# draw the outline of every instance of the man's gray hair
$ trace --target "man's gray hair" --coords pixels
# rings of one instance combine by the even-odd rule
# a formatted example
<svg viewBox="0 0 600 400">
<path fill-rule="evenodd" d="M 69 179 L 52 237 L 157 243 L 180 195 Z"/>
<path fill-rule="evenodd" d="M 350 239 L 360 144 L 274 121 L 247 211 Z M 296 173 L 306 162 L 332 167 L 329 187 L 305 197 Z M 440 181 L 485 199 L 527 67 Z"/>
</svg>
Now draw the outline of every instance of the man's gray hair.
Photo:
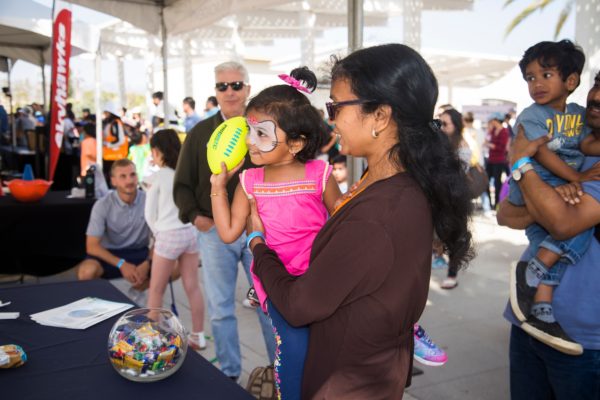
<svg viewBox="0 0 600 400">
<path fill-rule="evenodd" d="M 229 61 L 220 64 L 216 66 L 214 70 L 215 74 L 215 78 L 218 73 L 226 71 L 232 71 L 230 70 L 238 71 L 242 75 L 244 83 L 249 84 L 249 75 L 247 70 L 245 66 L 235 61 Z"/>
</svg>

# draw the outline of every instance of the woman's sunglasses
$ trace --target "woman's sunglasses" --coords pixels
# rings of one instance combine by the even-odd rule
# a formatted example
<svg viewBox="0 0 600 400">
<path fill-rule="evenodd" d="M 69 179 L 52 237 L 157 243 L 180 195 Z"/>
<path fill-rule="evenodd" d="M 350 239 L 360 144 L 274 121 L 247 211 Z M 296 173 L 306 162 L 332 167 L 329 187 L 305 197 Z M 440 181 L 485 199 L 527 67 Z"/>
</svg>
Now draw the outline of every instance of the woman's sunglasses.
<svg viewBox="0 0 600 400">
<path fill-rule="evenodd" d="M 246 84 L 242 81 L 237 81 L 233 82 L 217 82 L 215 86 L 216 89 L 221 92 L 225 92 L 229 86 L 230 87 L 235 91 L 238 91 L 242 89 L 245 85 Z"/>
<path fill-rule="evenodd" d="M 345 101 L 337 102 L 329 102 L 325 103 L 329 118 L 331 121 L 335 120 L 336 115 L 339 108 L 344 106 L 361 104 L 372 103 L 374 102 L 370 100 L 357 99 Z"/>
</svg>

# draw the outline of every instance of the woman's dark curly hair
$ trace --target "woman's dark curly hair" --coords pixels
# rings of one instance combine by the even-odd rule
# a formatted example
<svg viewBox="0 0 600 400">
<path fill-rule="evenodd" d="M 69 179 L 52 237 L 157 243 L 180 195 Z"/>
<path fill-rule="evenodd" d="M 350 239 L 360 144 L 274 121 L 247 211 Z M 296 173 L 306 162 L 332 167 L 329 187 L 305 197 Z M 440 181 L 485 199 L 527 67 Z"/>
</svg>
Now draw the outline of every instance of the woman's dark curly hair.
<svg viewBox="0 0 600 400">
<path fill-rule="evenodd" d="M 361 111 L 365 114 L 373 113 L 380 105 L 389 105 L 392 110 L 392 116 L 398 128 L 398 143 L 390 149 L 389 157 L 399 167 L 403 167 L 419 184 L 430 204 L 435 231 L 450 259 L 450 266 L 458 268 L 465 266 L 473 257 L 472 237 L 468 224 L 472 209 L 470 195 L 463 166 L 447 137 L 432 120 L 438 93 L 437 81 L 430 67 L 416 51 L 402 44 L 387 44 L 359 50 L 342 59 L 335 59 L 332 71 L 332 82 L 341 79 L 347 79 L 353 92 L 359 99 L 370 100 L 361 106 Z"/>
<path fill-rule="evenodd" d="M 278 126 L 286 133 L 288 141 L 300 139 L 304 139 L 304 148 L 296 154 L 296 159 L 303 163 L 314 158 L 321 146 L 324 137 L 328 137 L 327 126 L 318 110 L 312 106 L 308 98 L 292 86 L 284 84 L 269 87 L 263 90 L 251 99 L 246 109 L 246 113 L 252 110 L 267 114 L 273 118 Z M 313 93 L 317 85 L 316 75 L 306 67 L 301 67 L 293 70 L 289 75 L 300 82 Z"/>
<path fill-rule="evenodd" d="M 164 165 L 176 170 L 177 161 L 181 147 L 181 142 L 176 131 L 172 129 L 162 129 L 153 134 L 150 140 L 150 147 L 158 149 L 162 153 Z"/>
</svg>

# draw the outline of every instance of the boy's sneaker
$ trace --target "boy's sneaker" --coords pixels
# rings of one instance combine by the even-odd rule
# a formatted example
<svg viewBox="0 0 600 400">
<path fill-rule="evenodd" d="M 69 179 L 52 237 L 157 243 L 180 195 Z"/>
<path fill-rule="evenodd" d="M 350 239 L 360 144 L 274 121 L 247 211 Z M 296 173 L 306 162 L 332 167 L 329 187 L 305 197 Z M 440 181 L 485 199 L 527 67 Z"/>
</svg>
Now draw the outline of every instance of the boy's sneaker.
<svg viewBox="0 0 600 400">
<path fill-rule="evenodd" d="M 446 261 L 443 256 L 436 256 L 434 260 L 432 262 L 432 269 L 443 269 L 448 267 L 448 265 Z"/>
<path fill-rule="evenodd" d="M 557 321 L 551 323 L 543 321 L 532 315 L 521 325 L 521 328 L 534 338 L 551 347 L 563 353 L 571 355 L 580 355 L 584 352 L 582 346 L 569 337 L 564 331 Z"/>
<path fill-rule="evenodd" d="M 447 360 L 447 355 L 444 350 L 441 349 L 433 343 L 431 339 L 425 331 L 419 324 L 415 324 L 414 329 L 414 359 L 422 364 L 430 366 L 440 366 L 445 364 Z"/>
<path fill-rule="evenodd" d="M 534 297 L 537 289 L 528 285 L 525 276 L 528 263 L 524 261 L 521 261 L 511 268 L 510 281 L 510 302 L 512 310 L 517 319 L 522 322 L 526 321 L 530 313 Z"/>
</svg>

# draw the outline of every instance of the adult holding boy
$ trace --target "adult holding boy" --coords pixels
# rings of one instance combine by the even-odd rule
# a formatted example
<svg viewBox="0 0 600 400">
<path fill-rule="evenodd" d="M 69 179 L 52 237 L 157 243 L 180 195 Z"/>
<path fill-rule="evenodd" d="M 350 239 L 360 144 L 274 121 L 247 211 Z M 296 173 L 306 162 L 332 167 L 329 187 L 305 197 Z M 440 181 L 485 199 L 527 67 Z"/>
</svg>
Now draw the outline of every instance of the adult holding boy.
<svg viewBox="0 0 600 400">
<path fill-rule="evenodd" d="M 512 204 L 518 206 L 524 205 L 518 181 L 528 169 L 533 168 L 542 180 L 554 187 L 571 182 L 579 182 L 594 179 L 594 173 L 580 171 L 585 155 L 600 155 L 592 150 L 599 145 L 593 136 L 588 136 L 589 130 L 584 126 L 585 108 L 577 104 L 568 102 L 568 98 L 578 86 L 585 59 L 583 51 L 568 40 L 557 42 L 541 42 L 527 49 L 519 65 L 534 103 L 521 112 L 516 121 L 515 128 L 522 131 L 527 139 L 532 140 L 542 137 L 549 137 L 548 143 L 539 148 L 534 157 L 525 157 L 514 160 L 508 200 Z M 565 353 L 576 355 L 582 352 L 581 346 L 565 333 L 553 313 L 552 301 L 554 288 L 558 286 L 565 268 L 576 263 L 587 249 L 594 231 L 589 229 L 565 240 L 556 240 L 539 224 L 533 223 L 525 229 L 533 254 L 526 266 L 519 265 L 511 275 L 511 303 L 515 316 L 524 323 L 522 328 L 537 339 Z"/>
<path fill-rule="evenodd" d="M 560 285 L 555 289 L 553 301 L 554 314 L 567 334 L 582 346 L 584 352 L 578 356 L 564 354 L 533 338 L 522 330 L 510 307 L 506 308 L 505 317 L 512 325 L 510 343 L 510 370 L 511 396 L 512 400 L 531 399 L 600 399 L 600 298 L 597 294 L 600 275 L 598 264 L 600 257 L 600 181 L 595 180 L 578 184 L 569 184 L 555 189 L 541 179 L 534 169 L 526 170 L 518 183 L 527 206 L 514 206 L 506 200 L 501 203 L 497 222 L 515 229 L 524 229 L 535 221 L 545 227 L 555 239 L 567 239 L 596 226 L 595 235 L 586 251 L 575 265 L 566 269 Z M 593 139 L 600 140 L 600 71 L 595 78 L 595 83 L 587 98 L 586 123 L 592 130 Z M 521 127 L 513 145 L 510 161 L 514 162 L 524 157 L 533 157 L 548 140 L 545 136 L 528 142 Z M 581 171 L 600 170 L 600 157 L 586 157 Z M 533 254 L 530 247 L 523 256 L 521 260 L 529 260 Z"/>
</svg>

